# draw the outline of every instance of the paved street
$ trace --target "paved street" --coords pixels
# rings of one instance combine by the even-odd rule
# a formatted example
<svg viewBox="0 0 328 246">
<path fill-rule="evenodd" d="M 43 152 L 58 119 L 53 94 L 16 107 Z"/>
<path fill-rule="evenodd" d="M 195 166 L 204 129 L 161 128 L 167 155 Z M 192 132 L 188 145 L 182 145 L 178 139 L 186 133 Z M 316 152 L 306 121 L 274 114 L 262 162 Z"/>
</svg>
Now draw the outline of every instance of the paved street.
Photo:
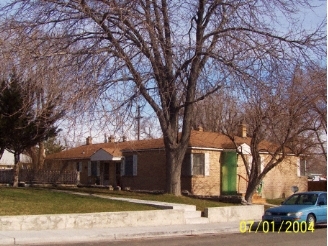
<svg viewBox="0 0 328 246">
<path fill-rule="evenodd" d="M 253 232 L 229 234 L 216 234 L 197 236 L 163 237 L 147 239 L 139 239 L 119 241 L 108 241 L 87 243 L 69 244 L 64 243 L 62 244 L 49 244 L 49 246 L 60 246 L 64 245 L 75 246 L 92 246 L 90 245 L 103 246 L 113 245 L 116 246 L 127 246 L 131 245 L 142 246 L 166 246 L 170 245 L 175 246 L 204 245 L 209 246 L 228 245 L 245 246 L 264 245 L 268 246 L 273 245 L 296 246 L 304 245 L 308 246 L 310 245 L 323 246 L 327 245 L 327 227 L 319 227 L 313 232 L 299 233 L 289 233 L 283 232 L 277 233 L 267 232 L 269 233 L 257 232 L 258 233 Z"/>
</svg>

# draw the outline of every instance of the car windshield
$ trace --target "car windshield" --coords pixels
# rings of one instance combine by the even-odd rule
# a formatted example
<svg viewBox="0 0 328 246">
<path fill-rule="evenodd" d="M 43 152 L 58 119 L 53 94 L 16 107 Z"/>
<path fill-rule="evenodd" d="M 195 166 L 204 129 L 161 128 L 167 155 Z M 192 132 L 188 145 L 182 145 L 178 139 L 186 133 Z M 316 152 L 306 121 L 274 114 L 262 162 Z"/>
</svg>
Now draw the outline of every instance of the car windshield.
<svg viewBox="0 0 328 246">
<path fill-rule="evenodd" d="M 318 195 L 316 194 L 294 194 L 286 200 L 283 204 L 286 205 L 315 205 L 317 200 Z"/>
</svg>

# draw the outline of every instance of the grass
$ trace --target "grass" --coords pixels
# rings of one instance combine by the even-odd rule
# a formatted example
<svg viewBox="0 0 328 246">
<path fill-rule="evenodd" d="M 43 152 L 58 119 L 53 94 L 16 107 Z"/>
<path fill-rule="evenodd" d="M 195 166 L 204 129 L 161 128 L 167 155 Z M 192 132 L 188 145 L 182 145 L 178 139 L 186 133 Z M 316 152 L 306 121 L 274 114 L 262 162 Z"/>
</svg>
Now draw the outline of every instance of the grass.
<svg viewBox="0 0 328 246">
<path fill-rule="evenodd" d="M 285 200 L 281 198 L 276 198 L 278 199 L 266 199 L 267 203 L 274 205 L 281 205 L 281 202 Z M 271 205 L 266 205 L 264 206 L 265 210 L 268 209 L 272 207 Z"/>
<path fill-rule="evenodd" d="M 18 188 L 0 187 L 0 197 L 1 201 L 0 212 L 0 216 L 11 215 L 25 215 L 48 214 L 79 213 L 104 212 L 127 211 L 155 210 L 155 208 L 150 206 L 130 203 L 99 198 L 87 196 L 74 195 L 55 191 L 55 190 L 31 188 Z"/>
<path fill-rule="evenodd" d="M 280 205 L 281 205 L 281 203 L 286 199 L 280 198 L 276 199 L 266 199 L 269 204 Z"/>
<path fill-rule="evenodd" d="M 1 201 L 0 212 L 0 216 L 9 215 L 25 215 L 48 214 L 80 213 L 103 212 L 131 211 L 152 210 L 157 209 L 150 206 L 95 197 L 88 196 L 92 194 L 98 194 L 116 197 L 132 198 L 136 199 L 176 203 L 195 205 L 198 210 L 203 211 L 207 207 L 218 207 L 235 205 L 237 204 L 226 203 L 205 199 L 201 199 L 183 196 L 177 196 L 166 194 L 154 194 L 125 191 L 110 191 L 106 189 L 92 188 L 61 188 L 61 190 L 65 190 L 84 193 L 88 195 L 84 196 L 78 195 L 58 191 L 54 189 L 34 188 L 31 187 L 27 188 L 0 187 L 0 195 Z"/>
<path fill-rule="evenodd" d="M 204 211 L 205 208 L 210 207 L 236 206 L 236 204 L 229 203 L 225 203 L 213 200 L 196 198 L 184 196 L 176 196 L 169 194 L 158 194 L 138 192 L 124 191 L 109 191 L 108 189 L 92 188 L 73 188 L 69 190 L 91 194 L 98 194 L 111 196 L 118 197 L 131 198 L 135 199 L 146 200 L 164 202 L 184 204 L 195 205 L 197 210 Z"/>
</svg>

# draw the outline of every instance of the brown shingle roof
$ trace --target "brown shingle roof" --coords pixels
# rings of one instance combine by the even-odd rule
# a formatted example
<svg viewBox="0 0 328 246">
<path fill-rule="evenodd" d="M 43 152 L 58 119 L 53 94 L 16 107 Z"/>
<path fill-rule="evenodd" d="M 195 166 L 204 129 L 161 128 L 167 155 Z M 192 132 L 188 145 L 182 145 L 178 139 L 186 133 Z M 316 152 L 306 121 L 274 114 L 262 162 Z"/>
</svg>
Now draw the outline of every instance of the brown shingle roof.
<svg viewBox="0 0 328 246">
<path fill-rule="evenodd" d="M 164 144 L 163 139 L 148 139 L 150 140 L 130 141 L 125 142 L 107 143 L 102 143 L 89 145 L 85 145 L 74 148 L 54 154 L 47 156 L 47 159 L 89 159 L 94 153 L 100 149 L 103 149 L 114 157 L 122 156 L 123 151 L 139 150 L 152 149 L 157 149 L 164 148 Z M 235 147 L 232 141 L 226 136 L 218 133 L 212 132 L 192 131 L 190 140 L 189 147 L 212 148 L 223 149 L 234 149 Z M 236 141 L 238 145 L 244 143 L 250 145 L 251 138 L 243 138 L 237 137 Z M 273 145 L 268 142 L 263 142 L 261 148 L 264 150 L 272 150 Z"/>
<path fill-rule="evenodd" d="M 235 147 L 232 141 L 226 136 L 225 135 L 213 132 L 192 131 L 190 140 L 189 147 L 201 147 L 208 148 L 229 149 L 234 149 Z M 240 144 L 245 143 L 250 144 L 251 139 L 249 138 L 243 138 L 237 137 L 237 143 Z"/>
<path fill-rule="evenodd" d="M 87 145 L 84 145 L 47 156 L 47 159 L 89 159 L 94 153 L 100 149 L 104 150 L 113 156 L 116 157 L 122 156 L 122 150 L 125 149 L 135 150 L 140 149 L 163 148 L 163 139 L 151 139 L 149 140 L 132 141 L 122 142 L 117 142 L 103 143 Z"/>
</svg>

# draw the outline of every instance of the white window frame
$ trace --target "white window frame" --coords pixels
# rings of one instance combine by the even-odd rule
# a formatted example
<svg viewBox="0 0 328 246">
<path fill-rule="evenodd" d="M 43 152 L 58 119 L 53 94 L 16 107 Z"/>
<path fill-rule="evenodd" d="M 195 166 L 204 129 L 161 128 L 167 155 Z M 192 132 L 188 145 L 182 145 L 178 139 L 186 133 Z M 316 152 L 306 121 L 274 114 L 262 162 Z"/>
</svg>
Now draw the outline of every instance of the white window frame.
<svg viewBox="0 0 328 246">
<path fill-rule="evenodd" d="M 297 160 L 297 164 L 296 162 L 297 166 L 297 177 L 301 177 L 301 165 L 299 157 Z"/>
<path fill-rule="evenodd" d="M 194 160 L 193 155 L 196 154 L 204 154 L 204 169 L 203 167 L 204 173 L 202 175 L 208 177 L 206 176 L 210 176 L 210 153 L 206 152 L 207 153 L 191 153 L 190 156 L 190 175 L 193 176 L 202 176 L 200 175 L 202 174 L 194 175 L 193 168 L 193 162 L 194 164 L 193 158 Z"/>
</svg>

